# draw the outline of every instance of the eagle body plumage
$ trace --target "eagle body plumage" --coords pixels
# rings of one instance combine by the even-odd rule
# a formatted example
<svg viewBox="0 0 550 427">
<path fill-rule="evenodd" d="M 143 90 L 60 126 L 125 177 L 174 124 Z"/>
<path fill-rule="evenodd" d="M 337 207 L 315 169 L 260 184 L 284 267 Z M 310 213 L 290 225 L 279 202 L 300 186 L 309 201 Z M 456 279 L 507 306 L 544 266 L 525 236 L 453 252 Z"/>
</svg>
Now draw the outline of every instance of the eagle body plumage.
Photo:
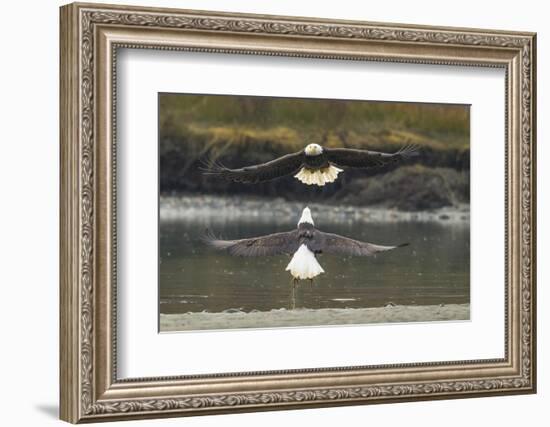
<svg viewBox="0 0 550 427">
<path fill-rule="evenodd" d="M 315 228 L 310 210 L 306 206 L 295 230 L 271 234 L 263 236 L 234 240 L 220 240 L 211 235 L 205 238 L 206 243 L 217 249 L 226 251 L 231 255 L 248 257 L 282 255 L 294 255 L 286 269 L 297 279 L 312 278 L 324 272 L 315 256 L 324 253 L 349 256 L 370 256 L 407 245 L 388 246 L 378 245 L 353 239 L 335 234 L 323 232 Z M 308 277 L 315 272 L 313 277 Z"/>
<path fill-rule="evenodd" d="M 227 180 L 242 183 L 260 183 L 291 175 L 307 185 L 316 185 L 321 186 L 335 181 L 344 168 L 371 168 L 380 167 L 417 155 L 418 147 L 412 145 L 408 145 L 394 153 L 387 153 L 365 150 L 342 148 L 331 148 L 323 147 L 317 144 L 309 144 L 303 150 L 283 156 L 265 163 L 233 169 L 229 168 L 217 163 L 212 162 L 208 164 L 205 173 L 211 175 L 220 176 Z"/>
</svg>

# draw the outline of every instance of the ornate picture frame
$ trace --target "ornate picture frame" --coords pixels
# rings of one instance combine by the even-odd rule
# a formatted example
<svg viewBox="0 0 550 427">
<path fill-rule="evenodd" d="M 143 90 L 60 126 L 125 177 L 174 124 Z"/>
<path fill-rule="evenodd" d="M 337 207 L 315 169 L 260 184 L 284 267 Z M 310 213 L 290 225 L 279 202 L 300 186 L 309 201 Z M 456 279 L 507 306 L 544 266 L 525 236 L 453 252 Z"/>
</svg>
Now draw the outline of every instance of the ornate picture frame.
<svg viewBox="0 0 550 427">
<path fill-rule="evenodd" d="M 61 418 L 71 423 L 298 408 L 529 393 L 536 392 L 536 233 L 535 130 L 536 35 L 531 33 L 298 18 L 75 3 L 61 7 L 60 120 L 61 149 L 60 292 L 60 350 Z M 176 50 L 235 54 L 304 57 L 327 59 L 499 67 L 506 72 L 506 145 L 505 186 L 506 190 L 505 235 L 505 357 L 501 359 L 332 368 L 152 378 L 117 379 L 116 348 L 116 149 L 116 75 L 115 68 L 118 48 Z"/>
</svg>

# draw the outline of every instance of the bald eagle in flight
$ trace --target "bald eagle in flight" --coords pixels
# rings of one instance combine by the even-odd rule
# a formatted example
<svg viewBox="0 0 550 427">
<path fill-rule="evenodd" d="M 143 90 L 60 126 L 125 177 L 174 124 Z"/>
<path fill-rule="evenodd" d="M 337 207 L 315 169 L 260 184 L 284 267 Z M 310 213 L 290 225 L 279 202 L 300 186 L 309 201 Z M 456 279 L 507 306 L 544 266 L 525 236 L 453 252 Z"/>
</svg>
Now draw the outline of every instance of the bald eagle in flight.
<svg viewBox="0 0 550 427">
<path fill-rule="evenodd" d="M 211 236 L 205 237 L 205 242 L 217 249 L 226 251 L 231 255 L 248 257 L 261 256 L 268 256 L 284 254 L 294 254 L 286 269 L 293 277 L 293 282 L 307 279 L 311 280 L 324 272 L 315 255 L 323 253 L 353 256 L 368 256 L 408 245 L 408 243 L 395 246 L 384 246 L 360 241 L 334 234 L 321 232 L 315 228 L 310 209 L 304 208 L 296 229 L 291 231 L 250 238 L 235 240 L 219 240 Z"/>
<path fill-rule="evenodd" d="M 416 155 L 418 151 L 417 145 L 407 145 L 394 153 L 385 153 L 366 150 L 342 148 L 329 148 L 316 144 L 308 144 L 303 150 L 283 156 L 265 163 L 234 169 L 227 168 L 221 164 L 213 162 L 207 166 L 205 173 L 211 175 L 217 175 L 231 181 L 242 183 L 258 183 L 272 180 L 289 175 L 293 176 L 304 184 L 323 186 L 327 183 L 333 183 L 345 167 L 358 168 L 370 168 L 383 166 Z"/>
</svg>

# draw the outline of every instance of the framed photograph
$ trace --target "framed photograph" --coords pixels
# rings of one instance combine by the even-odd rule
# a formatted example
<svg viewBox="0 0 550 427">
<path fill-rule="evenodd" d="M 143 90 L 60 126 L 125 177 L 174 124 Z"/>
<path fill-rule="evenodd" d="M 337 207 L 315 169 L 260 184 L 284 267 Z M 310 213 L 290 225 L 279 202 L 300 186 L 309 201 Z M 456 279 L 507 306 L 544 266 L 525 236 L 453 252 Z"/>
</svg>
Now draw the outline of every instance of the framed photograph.
<svg viewBox="0 0 550 427">
<path fill-rule="evenodd" d="M 60 351 L 61 419 L 74 423 L 85 422 L 528 393 L 536 391 L 536 331 L 535 34 L 528 33 L 103 5 L 73 4 L 61 7 L 61 216 Z"/>
</svg>

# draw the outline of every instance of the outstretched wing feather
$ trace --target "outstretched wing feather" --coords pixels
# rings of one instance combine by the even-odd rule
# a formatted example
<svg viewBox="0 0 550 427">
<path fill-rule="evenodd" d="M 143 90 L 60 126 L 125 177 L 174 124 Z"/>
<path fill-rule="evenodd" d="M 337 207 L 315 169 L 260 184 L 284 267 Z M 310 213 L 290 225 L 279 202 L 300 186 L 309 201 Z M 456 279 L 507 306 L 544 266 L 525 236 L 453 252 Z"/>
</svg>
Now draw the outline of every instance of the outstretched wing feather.
<svg viewBox="0 0 550 427">
<path fill-rule="evenodd" d="M 270 234 L 269 235 L 237 240 L 220 240 L 210 236 L 203 238 L 205 242 L 216 249 L 225 250 L 231 255 L 248 257 L 261 256 L 267 256 L 283 254 L 289 254 L 295 252 L 298 248 L 298 239 L 295 231 Z"/>
<path fill-rule="evenodd" d="M 303 151 L 288 154 L 268 162 L 236 169 L 230 169 L 218 163 L 210 164 L 205 173 L 211 175 L 217 175 L 222 177 L 226 180 L 243 183 L 256 183 L 268 181 L 291 174 L 298 172 L 302 165 L 303 161 Z"/>
<path fill-rule="evenodd" d="M 356 240 L 335 234 L 317 231 L 314 238 L 313 248 L 316 252 L 320 252 L 353 256 L 370 256 L 380 252 L 388 251 L 400 247 L 409 245 L 407 243 L 395 246 L 385 246 Z"/>
<path fill-rule="evenodd" d="M 325 149 L 325 150 L 330 162 L 338 166 L 347 167 L 363 168 L 378 167 L 393 163 L 418 154 L 418 146 L 414 145 L 406 145 L 398 151 L 394 153 L 386 153 L 374 151 L 356 149 L 338 148 L 333 149 L 329 148 Z"/>
</svg>

